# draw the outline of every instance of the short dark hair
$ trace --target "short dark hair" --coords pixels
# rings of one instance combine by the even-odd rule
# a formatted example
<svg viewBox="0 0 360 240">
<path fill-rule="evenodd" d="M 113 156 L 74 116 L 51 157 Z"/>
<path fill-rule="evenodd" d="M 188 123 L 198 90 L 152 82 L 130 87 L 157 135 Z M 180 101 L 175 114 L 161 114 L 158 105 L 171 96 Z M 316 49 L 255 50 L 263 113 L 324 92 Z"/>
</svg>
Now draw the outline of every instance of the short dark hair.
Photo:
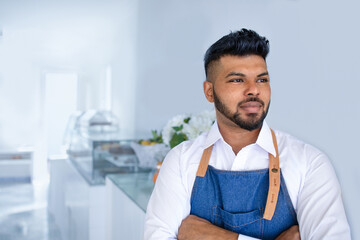
<svg viewBox="0 0 360 240">
<path fill-rule="evenodd" d="M 250 55 L 252 54 L 261 56 L 265 61 L 269 51 L 269 41 L 264 37 L 260 35 L 254 31 L 243 28 L 239 31 L 234 32 L 230 32 L 230 34 L 224 36 L 216 42 L 206 51 L 204 59 L 205 73 L 207 78 L 208 72 L 208 68 L 210 63 L 218 60 L 223 56 L 227 55 L 240 56 Z"/>
</svg>

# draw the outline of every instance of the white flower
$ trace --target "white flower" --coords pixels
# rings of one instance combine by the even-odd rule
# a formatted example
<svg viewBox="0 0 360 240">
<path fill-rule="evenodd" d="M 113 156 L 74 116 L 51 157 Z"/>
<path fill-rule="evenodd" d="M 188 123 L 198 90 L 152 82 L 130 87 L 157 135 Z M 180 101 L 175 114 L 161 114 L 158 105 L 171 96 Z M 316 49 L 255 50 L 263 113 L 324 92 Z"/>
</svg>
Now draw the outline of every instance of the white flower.
<svg viewBox="0 0 360 240">
<path fill-rule="evenodd" d="M 169 145 L 169 143 L 175 131 L 173 128 L 173 127 L 180 126 L 183 124 L 184 124 L 184 119 L 188 118 L 191 116 L 188 114 L 182 114 L 174 117 L 169 121 L 168 122 L 163 129 L 162 133 L 163 141 L 166 145 Z"/>
<path fill-rule="evenodd" d="M 215 120 L 215 111 L 210 111 L 206 110 L 198 114 L 191 114 L 193 115 L 186 114 L 178 115 L 173 118 L 167 123 L 162 132 L 163 141 L 166 145 L 170 145 L 170 142 L 175 132 L 174 127 L 180 127 L 182 124 L 183 128 L 178 132 L 185 134 L 190 141 L 194 139 L 203 133 L 209 131 L 211 127 Z M 183 120 L 190 118 L 190 119 L 187 123 Z"/>
</svg>

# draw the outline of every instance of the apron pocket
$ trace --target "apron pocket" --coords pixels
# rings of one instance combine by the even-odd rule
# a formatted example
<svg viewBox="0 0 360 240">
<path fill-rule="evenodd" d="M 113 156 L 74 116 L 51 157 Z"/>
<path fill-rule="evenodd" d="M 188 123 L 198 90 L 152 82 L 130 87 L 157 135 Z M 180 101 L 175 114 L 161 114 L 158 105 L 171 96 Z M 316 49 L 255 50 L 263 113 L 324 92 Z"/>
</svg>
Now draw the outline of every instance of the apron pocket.
<svg viewBox="0 0 360 240">
<path fill-rule="evenodd" d="M 254 228 L 259 229 L 261 226 L 260 221 L 258 221 L 262 219 L 262 209 L 259 209 L 248 212 L 242 213 L 231 213 L 219 207 L 215 206 L 214 208 L 213 206 L 213 213 L 214 223 L 215 225 L 223 227 L 228 230 L 239 233 L 249 228 Z"/>
</svg>

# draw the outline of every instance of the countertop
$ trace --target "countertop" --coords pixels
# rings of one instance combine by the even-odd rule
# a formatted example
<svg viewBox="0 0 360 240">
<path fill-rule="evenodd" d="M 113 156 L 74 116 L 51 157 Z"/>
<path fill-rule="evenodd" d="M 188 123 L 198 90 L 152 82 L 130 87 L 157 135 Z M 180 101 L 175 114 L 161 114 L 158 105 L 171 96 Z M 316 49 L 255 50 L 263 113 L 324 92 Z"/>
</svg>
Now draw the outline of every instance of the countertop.
<svg viewBox="0 0 360 240">
<path fill-rule="evenodd" d="M 112 174 L 108 174 L 106 177 L 110 179 L 115 185 L 131 199 L 142 211 L 146 212 L 146 208 L 152 192 L 154 187 L 154 184 L 152 178 L 154 172 L 142 173 L 130 173 Z"/>
</svg>

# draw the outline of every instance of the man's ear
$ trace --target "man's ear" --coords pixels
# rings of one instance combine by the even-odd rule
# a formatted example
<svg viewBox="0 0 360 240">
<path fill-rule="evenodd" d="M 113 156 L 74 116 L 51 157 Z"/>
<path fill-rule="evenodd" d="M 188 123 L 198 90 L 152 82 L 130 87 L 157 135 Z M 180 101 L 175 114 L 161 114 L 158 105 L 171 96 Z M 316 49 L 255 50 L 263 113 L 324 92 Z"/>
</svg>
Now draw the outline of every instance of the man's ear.
<svg viewBox="0 0 360 240">
<path fill-rule="evenodd" d="M 205 96 L 209 102 L 213 103 L 214 102 L 213 89 L 213 83 L 209 81 L 204 81 L 203 83 L 203 87 Z"/>
</svg>

